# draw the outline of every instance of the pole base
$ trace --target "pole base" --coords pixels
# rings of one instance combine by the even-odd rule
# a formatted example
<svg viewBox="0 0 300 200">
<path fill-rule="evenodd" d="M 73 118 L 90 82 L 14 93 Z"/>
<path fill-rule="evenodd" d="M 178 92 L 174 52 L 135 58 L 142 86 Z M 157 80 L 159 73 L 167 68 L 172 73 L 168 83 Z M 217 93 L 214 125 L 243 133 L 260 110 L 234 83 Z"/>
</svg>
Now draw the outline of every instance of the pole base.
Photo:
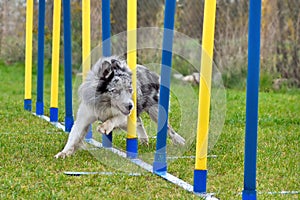
<svg viewBox="0 0 300 200">
<path fill-rule="evenodd" d="M 32 100 L 30 99 L 24 99 L 24 109 L 28 111 L 31 111 L 32 109 Z"/>
<path fill-rule="evenodd" d="M 65 132 L 70 132 L 74 123 L 74 121 L 73 116 L 66 116 L 65 119 Z"/>
<path fill-rule="evenodd" d="M 138 157 L 138 139 L 136 138 L 127 138 L 126 143 L 126 152 L 127 158 L 134 159 Z"/>
<path fill-rule="evenodd" d="M 102 144 L 104 148 L 111 148 L 112 146 L 112 132 L 107 135 L 105 134 L 102 134 Z"/>
<path fill-rule="evenodd" d="M 44 103 L 42 102 L 36 102 L 36 115 L 44 115 Z"/>
<path fill-rule="evenodd" d="M 197 193 L 206 193 L 207 181 L 207 170 L 199 170 L 195 169 L 194 172 L 194 192 Z"/>
<path fill-rule="evenodd" d="M 90 124 L 88 131 L 85 137 L 86 142 L 87 141 L 91 140 L 93 136 L 92 131 L 92 125 Z"/>
<path fill-rule="evenodd" d="M 153 162 L 153 173 L 157 174 L 158 175 L 163 175 L 167 174 L 167 163 L 165 162 Z"/>
<path fill-rule="evenodd" d="M 256 200 L 257 198 L 257 192 L 254 190 L 243 190 L 242 195 L 242 200 Z"/>
<path fill-rule="evenodd" d="M 155 155 L 153 165 L 153 173 L 160 175 L 163 175 L 167 173 L 167 162 L 165 149 L 161 150 L 163 152 L 156 152 Z"/>
<path fill-rule="evenodd" d="M 58 122 L 58 108 L 55 108 L 51 107 L 50 110 L 50 122 Z"/>
</svg>

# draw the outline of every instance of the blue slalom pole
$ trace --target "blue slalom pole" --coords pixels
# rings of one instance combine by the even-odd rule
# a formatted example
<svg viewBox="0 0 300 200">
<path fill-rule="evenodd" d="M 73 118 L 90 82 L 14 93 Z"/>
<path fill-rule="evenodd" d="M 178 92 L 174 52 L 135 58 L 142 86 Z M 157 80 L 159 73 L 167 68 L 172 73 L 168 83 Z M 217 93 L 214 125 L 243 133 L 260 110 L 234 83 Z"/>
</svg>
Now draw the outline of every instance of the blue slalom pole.
<svg viewBox="0 0 300 200">
<path fill-rule="evenodd" d="M 256 172 L 257 150 L 257 140 L 258 118 L 258 109 L 259 87 L 260 60 L 260 36 L 261 14 L 261 0 L 250 0 L 249 15 L 249 21 L 248 44 L 248 66 L 246 106 L 246 118 L 245 141 L 244 171 L 244 189 L 242 193 L 242 200 L 257 200 L 256 187 Z"/>
<path fill-rule="evenodd" d="M 45 16 L 45 0 L 40 0 L 39 3 L 39 7 L 38 26 L 38 59 L 37 78 L 37 95 L 36 110 L 36 114 L 39 115 L 43 115 L 44 113 L 44 104 L 43 100 L 44 86 L 44 44 Z"/>
<path fill-rule="evenodd" d="M 65 130 L 66 132 L 70 132 L 74 122 L 72 110 L 72 48 L 71 21 L 71 7 L 70 0 L 63 0 L 63 6 L 64 38 L 64 66 L 65 88 Z"/>
<path fill-rule="evenodd" d="M 108 57 L 111 56 L 111 43 L 110 39 L 111 31 L 110 10 L 110 0 L 102 0 L 102 49 L 103 55 L 104 57 Z M 107 148 L 112 147 L 112 133 L 107 134 L 109 135 L 102 134 L 102 145 Z"/>
<path fill-rule="evenodd" d="M 111 43 L 110 39 L 111 31 L 110 10 L 110 0 L 102 0 L 102 34 L 103 56 L 107 57 L 111 56 Z"/>
<path fill-rule="evenodd" d="M 153 166 L 153 172 L 157 174 L 165 174 L 167 171 L 166 146 L 167 135 L 168 127 L 168 115 L 169 105 L 170 85 L 172 62 L 172 52 L 174 32 L 174 20 L 176 8 L 176 0 L 166 0 L 165 7 L 164 25 L 163 46 L 162 56 L 161 75 L 160 92 L 159 97 L 158 128 L 156 146 L 156 151 Z"/>
</svg>

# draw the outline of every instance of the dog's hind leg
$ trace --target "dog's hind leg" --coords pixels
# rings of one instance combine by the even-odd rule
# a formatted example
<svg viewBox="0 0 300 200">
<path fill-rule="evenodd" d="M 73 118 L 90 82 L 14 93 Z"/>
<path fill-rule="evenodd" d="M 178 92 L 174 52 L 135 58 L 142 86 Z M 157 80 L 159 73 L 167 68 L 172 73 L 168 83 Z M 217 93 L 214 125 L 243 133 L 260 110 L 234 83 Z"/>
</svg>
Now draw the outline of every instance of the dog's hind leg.
<svg viewBox="0 0 300 200">
<path fill-rule="evenodd" d="M 184 145 L 185 143 L 185 139 L 177 133 L 175 131 L 169 123 L 168 126 L 168 134 L 172 140 L 173 143 L 175 144 Z"/>
<path fill-rule="evenodd" d="M 143 125 L 142 119 L 139 117 L 137 117 L 137 132 L 139 140 L 140 140 L 141 144 L 145 144 L 148 145 L 149 143 L 149 139 L 145 129 Z"/>
<path fill-rule="evenodd" d="M 168 124 L 168 135 L 169 135 L 171 139 L 174 144 L 184 145 L 185 143 L 185 139 L 177 133 L 175 131 L 169 123 Z M 149 115 L 152 120 L 157 123 L 158 121 L 158 107 L 156 106 L 151 106 L 151 107 L 146 110 L 146 111 Z"/>
<path fill-rule="evenodd" d="M 68 140 L 63 150 L 57 154 L 56 153 L 55 158 L 64 158 L 73 154 L 79 147 L 89 128 L 89 125 L 95 121 L 96 121 L 96 117 L 93 114 L 93 110 L 91 110 L 86 106 L 84 104 L 80 104 L 80 106 L 77 113 L 77 118 L 73 126 L 69 135 Z"/>
</svg>

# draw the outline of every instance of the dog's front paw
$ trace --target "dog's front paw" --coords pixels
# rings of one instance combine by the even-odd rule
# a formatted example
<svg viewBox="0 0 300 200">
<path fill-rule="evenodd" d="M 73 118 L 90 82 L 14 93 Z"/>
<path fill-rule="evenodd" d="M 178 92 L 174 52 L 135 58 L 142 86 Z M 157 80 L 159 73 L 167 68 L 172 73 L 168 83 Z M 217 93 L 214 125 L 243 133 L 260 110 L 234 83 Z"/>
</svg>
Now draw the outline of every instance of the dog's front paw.
<svg viewBox="0 0 300 200">
<path fill-rule="evenodd" d="M 54 157 L 57 159 L 60 158 L 64 159 L 66 157 L 66 153 L 62 152 L 57 153 Z"/>
<path fill-rule="evenodd" d="M 64 150 L 60 152 L 54 156 L 56 159 L 60 158 L 65 159 L 67 157 L 72 155 L 73 153 L 74 155 L 75 149 L 73 148 L 71 148 L 66 151 Z"/>
<path fill-rule="evenodd" d="M 140 137 L 139 139 L 141 144 L 144 145 L 149 146 L 149 141 L 148 137 Z"/>
<path fill-rule="evenodd" d="M 110 134 L 108 133 L 112 132 L 113 128 L 114 128 L 111 122 L 109 121 L 107 121 L 101 124 L 97 127 L 97 131 L 104 134 Z"/>
</svg>

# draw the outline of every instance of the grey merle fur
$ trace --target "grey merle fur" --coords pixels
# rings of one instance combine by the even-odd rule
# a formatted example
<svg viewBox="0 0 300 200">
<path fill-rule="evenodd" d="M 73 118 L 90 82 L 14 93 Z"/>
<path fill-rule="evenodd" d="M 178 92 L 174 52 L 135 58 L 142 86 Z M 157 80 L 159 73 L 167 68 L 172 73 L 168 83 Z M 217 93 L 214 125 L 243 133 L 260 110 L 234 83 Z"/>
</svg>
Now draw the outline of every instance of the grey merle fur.
<svg viewBox="0 0 300 200">
<path fill-rule="evenodd" d="M 104 134 L 108 134 L 115 128 L 121 128 L 126 130 L 128 116 L 133 108 L 132 93 L 133 95 L 132 80 L 132 73 L 124 60 L 114 57 L 100 58 L 87 75 L 86 79 L 80 86 L 78 92 L 80 103 L 75 122 L 68 139 L 67 143 L 62 151 L 55 156 L 56 158 L 68 156 L 73 154 L 81 144 L 82 141 L 87 132 L 89 125 L 97 120 L 103 122 L 98 126 L 97 130 Z M 139 139 L 142 143 L 148 143 L 148 137 L 143 125 L 140 115 L 144 111 L 148 113 L 151 119 L 157 123 L 158 118 L 159 76 L 142 65 L 137 65 L 137 132 Z M 184 139 L 171 128 L 170 124 L 168 127 L 168 133 L 174 144 L 184 144 Z"/>
</svg>

